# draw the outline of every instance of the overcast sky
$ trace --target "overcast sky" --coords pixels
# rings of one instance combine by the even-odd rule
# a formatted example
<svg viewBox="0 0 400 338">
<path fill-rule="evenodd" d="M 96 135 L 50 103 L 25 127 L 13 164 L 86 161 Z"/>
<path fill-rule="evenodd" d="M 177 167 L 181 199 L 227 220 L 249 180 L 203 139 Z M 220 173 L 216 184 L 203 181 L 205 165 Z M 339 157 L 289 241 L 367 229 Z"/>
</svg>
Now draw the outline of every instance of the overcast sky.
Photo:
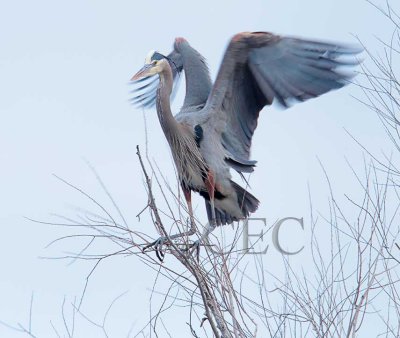
<svg viewBox="0 0 400 338">
<path fill-rule="evenodd" d="M 0 320 L 11 324 L 27 321 L 31 294 L 35 294 L 33 325 L 47 338 L 53 335 L 49 320 L 59 321 L 64 295 L 69 302 L 80 295 L 90 265 L 78 262 L 68 267 L 65 261 L 40 259 L 41 256 L 55 256 L 71 250 L 67 242 L 50 251 L 44 247 L 51 241 L 65 233 L 64 229 L 35 224 L 24 217 L 49 221 L 51 213 L 69 214 L 71 205 L 82 206 L 82 201 L 51 174 L 57 174 L 101 199 L 105 197 L 85 161 L 90 162 L 100 174 L 132 226 L 144 229 L 151 223 L 139 222 L 134 216 L 147 204 L 142 178 L 135 152 L 136 145 L 145 146 L 143 111 L 130 106 L 128 80 L 142 65 L 147 52 L 152 49 L 168 54 L 175 37 L 183 36 L 206 57 L 214 78 L 227 42 L 232 35 L 241 31 L 270 31 L 275 33 L 346 42 L 356 42 L 356 35 L 374 52 L 382 49 L 375 37 L 389 38 L 391 33 L 385 20 L 364 0 L 325 0 L 173 1 L 65 1 L 4 1 L 0 7 L 0 117 L 0 227 Z M 270 108 L 262 112 L 253 142 L 252 158 L 258 160 L 258 167 L 250 179 L 251 191 L 262 202 L 256 217 L 264 217 L 269 221 L 286 217 L 308 217 L 308 183 L 321 206 L 328 195 L 318 157 L 328 172 L 339 196 L 345 192 L 357 194 L 357 186 L 345 159 L 357 168 L 362 168 L 362 152 L 346 133 L 346 129 L 374 152 L 388 147 L 376 116 L 351 96 L 362 96 L 355 86 L 348 87 L 283 111 Z M 100 268 L 96 274 L 93 288 L 88 289 L 85 310 L 95 318 L 100 319 L 111 300 L 127 290 L 110 326 L 115 337 L 121 336 L 134 323 L 139 328 L 147 318 L 149 290 L 153 275 L 136 258 L 113 260 Z M 150 154 L 164 170 L 164 175 L 174 182 L 174 173 L 169 151 L 154 111 L 146 111 Z M 0 337 L 19 336 L 0 325 Z M 174 104 L 174 110 L 178 111 L 184 92 L 182 86 Z M 199 216 L 204 215 L 202 200 L 196 196 L 195 202 Z M 88 327 L 81 327 L 76 337 L 87 337 Z M 297 236 L 289 246 L 298 247 L 303 237 Z"/>
</svg>

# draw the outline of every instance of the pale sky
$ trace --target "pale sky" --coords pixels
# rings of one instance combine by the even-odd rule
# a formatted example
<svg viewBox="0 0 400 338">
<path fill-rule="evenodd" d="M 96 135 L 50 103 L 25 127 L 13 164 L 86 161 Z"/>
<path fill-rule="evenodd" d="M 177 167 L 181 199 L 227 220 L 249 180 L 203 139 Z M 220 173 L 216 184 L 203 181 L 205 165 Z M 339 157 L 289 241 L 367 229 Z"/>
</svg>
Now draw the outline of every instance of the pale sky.
<svg viewBox="0 0 400 338">
<path fill-rule="evenodd" d="M 356 34 L 373 53 L 382 50 L 376 36 L 386 39 L 392 35 L 385 19 L 365 0 L 199 1 L 67 1 L 22 0 L 2 2 L 0 13 L 0 97 L 0 225 L 2 229 L 0 240 L 0 320 L 12 324 L 19 322 L 27 323 L 31 295 L 34 291 L 33 325 L 43 338 L 55 336 L 50 324 L 50 319 L 61 326 L 61 305 L 65 296 L 68 302 L 80 296 L 90 265 L 81 261 L 67 267 L 67 261 L 39 259 L 43 256 L 59 256 L 76 248 L 75 243 L 65 242 L 52 249 L 44 248 L 49 242 L 67 233 L 66 229 L 36 224 L 23 217 L 50 221 L 52 213 L 71 214 L 70 205 L 86 207 L 85 202 L 51 175 L 56 174 L 105 201 L 105 196 L 85 162 L 89 161 L 99 173 L 132 226 L 144 230 L 152 228 L 148 219 L 139 223 L 135 216 L 145 205 L 147 200 L 135 151 L 136 145 L 145 146 L 143 111 L 131 106 L 128 81 L 141 66 L 148 51 L 154 49 L 166 54 L 170 51 L 175 37 L 183 36 L 207 58 L 214 79 L 227 42 L 233 34 L 243 31 L 270 31 L 275 33 L 354 43 Z M 283 111 L 268 107 L 262 112 L 253 142 L 252 158 L 259 161 L 250 181 L 251 191 L 262 203 L 255 216 L 273 220 L 286 217 L 309 217 L 307 183 L 318 201 L 318 207 L 323 211 L 328 192 L 318 158 L 322 161 L 334 184 L 335 191 L 342 197 L 345 192 L 357 195 L 358 191 L 346 159 L 356 168 L 362 168 L 362 151 L 346 133 L 346 129 L 372 151 L 380 152 L 388 146 L 377 117 L 352 97 L 362 95 L 354 85 Z M 112 314 L 109 326 L 113 337 L 125 336 L 131 325 L 136 332 L 148 318 L 149 296 L 154 276 L 137 258 L 111 260 L 98 269 L 88 290 L 84 311 L 99 321 L 112 300 L 123 292 L 128 291 Z M 150 157 L 155 158 L 167 177 L 174 183 L 174 174 L 170 154 L 155 113 L 151 110 L 144 112 L 147 119 Z M 0 337 L 20 337 L 20 335 L 0 325 Z M 82 324 L 75 337 L 87 337 L 92 328 Z M 195 202 L 199 215 L 204 217 L 203 201 L 197 196 Z M 178 112 L 184 92 L 182 85 L 173 109 Z M 301 233 L 287 245 L 302 246 Z M 187 325 L 178 321 L 177 325 L 187 331 Z M 307 265 L 307 260 L 299 256 L 303 264 Z"/>
</svg>

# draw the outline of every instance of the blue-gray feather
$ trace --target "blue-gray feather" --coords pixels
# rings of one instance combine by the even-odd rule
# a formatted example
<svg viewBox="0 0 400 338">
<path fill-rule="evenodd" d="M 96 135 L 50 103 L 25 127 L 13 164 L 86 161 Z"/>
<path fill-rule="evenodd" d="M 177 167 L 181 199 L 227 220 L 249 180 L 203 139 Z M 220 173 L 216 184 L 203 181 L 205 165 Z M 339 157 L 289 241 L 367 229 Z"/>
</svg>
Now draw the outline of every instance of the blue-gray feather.
<svg viewBox="0 0 400 338">
<path fill-rule="evenodd" d="M 260 112 L 264 106 L 276 102 L 285 108 L 295 103 L 319 96 L 331 90 L 338 89 L 349 83 L 355 73 L 349 73 L 348 69 L 360 63 L 355 56 L 363 50 L 352 45 L 336 44 L 292 38 L 280 37 L 269 33 L 257 32 L 238 35 L 232 40 L 228 47 L 222 62 L 220 70 L 205 108 L 208 114 L 214 115 L 214 124 L 218 119 L 226 122 L 221 138 L 222 144 L 239 163 L 249 159 L 252 136 L 257 126 L 257 120 Z"/>
<path fill-rule="evenodd" d="M 204 58 L 199 52 L 189 45 L 185 39 L 175 43 L 173 48 L 180 54 L 185 75 L 186 87 L 186 92 L 182 110 L 190 110 L 190 107 L 195 107 L 198 109 L 203 107 L 207 100 L 212 87 L 212 84 L 208 67 Z"/>
<path fill-rule="evenodd" d="M 295 103 L 305 101 L 346 85 L 355 74 L 348 72 L 360 62 L 355 56 L 363 50 L 349 45 L 329 43 L 279 36 L 264 32 L 236 34 L 228 46 L 214 84 L 212 85 L 206 63 L 203 57 L 182 38 L 175 39 L 174 51 L 166 57 L 158 53 L 153 55 L 156 59 L 166 58 L 171 69 L 167 83 L 169 87 L 159 86 L 167 96 L 180 74 L 184 70 L 186 82 L 186 93 L 183 106 L 180 112 L 173 118 L 169 105 L 163 107 L 159 99 L 157 109 L 167 140 L 171 133 L 164 116 L 168 111 L 169 120 L 181 127 L 172 128 L 175 132 L 171 148 L 183 186 L 190 190 L 197 191 L 206 199 L 206 207 L 209 221 L 212 217 L 209 191 L 205 182 L 209 172 L 216 178 L 215 185 L 223 190 L 214 192 L 216 201 L 215 216 L 217 225 L 228 224 L 245 217 L 256 210 L 259 203 L 257 199 L 230 179 L 230 167 L 241 173 L 251 173 L 254 169 L 256 161 L 250 161 L 250 150 L 260 111 L 266 106 L 275 102 L 286 108 Z M 136 96 L 132 100 L 134 104 L 146 107 L 154 106 L 159 80 L 157 76 L 137 81 Z M 188 171 L 187 165 L 193 158 L 197 159 Z M 166 98 L 159 93 L 159 98 Z"/>
</svg>

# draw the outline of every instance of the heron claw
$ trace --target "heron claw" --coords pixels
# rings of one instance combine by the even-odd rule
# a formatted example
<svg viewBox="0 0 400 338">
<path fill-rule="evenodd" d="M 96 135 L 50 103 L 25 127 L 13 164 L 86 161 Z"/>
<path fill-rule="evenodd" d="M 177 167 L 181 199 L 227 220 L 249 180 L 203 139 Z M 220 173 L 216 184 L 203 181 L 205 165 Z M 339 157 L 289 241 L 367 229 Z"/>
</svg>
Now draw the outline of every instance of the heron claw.
<svg viewBox="0 0 400 338">
<path fill-rule="evenodd" d="M 144 247 L 142 250 L 143 253 L 148 249 L 152 247 L 154 247 L 156 254 L 157 257 L 162 263 L 165 256 L 165 253 L 162 248 L 165 243 L 169 241 L 167 237 L 160 237 L 160 238 Z"/>
<path fill-rule="evenodd" d="M 200 248 L 201 244 L 201 240 L 199 239 L 190 244 L 187 248 L 183 249 L 183 253 L 184 252 L 190 253 L 188 254 L 191 255 L 193 251 L 196 251 L 196 257 L 198 262 L 199 262 Z"/>
<path fill-rule="evenodd" d="M 165 255 L 165 250 L 163 250 L 163 245 L 167 243 L 168 244 L 170 240 L 168 237 L 161 237 L 149 244 L 144 247 L 143 246 L 142 252 L 144 253 L 147 249 L 152 248 L 154 248 L 154 250 L 158 259 L 162 262 L 163 262 Z M 189 255 L 190 256 L 195 250 L 197 260 L 199 263 L 200 255 L 200 248 L 202 241 L 203 240 L 199 239 L 190 244 L 185 248 L 180 251 Z"/>
</svg>

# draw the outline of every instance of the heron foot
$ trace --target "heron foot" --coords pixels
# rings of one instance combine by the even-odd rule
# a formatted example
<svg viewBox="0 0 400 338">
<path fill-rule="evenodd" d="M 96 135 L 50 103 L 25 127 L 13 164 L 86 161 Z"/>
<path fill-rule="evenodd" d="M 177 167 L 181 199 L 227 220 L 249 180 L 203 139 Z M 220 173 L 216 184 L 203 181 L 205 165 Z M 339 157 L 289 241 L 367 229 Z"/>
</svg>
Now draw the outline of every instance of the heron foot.
<svg viewBox="0 0 400 338">
<path fill-rule="evenodd" d="M 165 252 L 163 250 L 163 245 L 167 242 L 169 242 L 169 239 L 166 237 L 164 236 L 157 239 L 157 240 L 149 244 L 142 249 L 143 254 L 147 249 L 154 247 L 156 254 L 157 257 L 162 263 L 165 256 Z"/>
<path fill-rule="evenodd" d="M 200 250 L 201 242 L 202 242 L 201 239 L 199 239 L 190 244 L 184 249 L 182 251 L 189 254 L 189 257 L 195 250 L 196 252 L 196 256 L 198 263 L 199 261 Z"/>
</svg>

